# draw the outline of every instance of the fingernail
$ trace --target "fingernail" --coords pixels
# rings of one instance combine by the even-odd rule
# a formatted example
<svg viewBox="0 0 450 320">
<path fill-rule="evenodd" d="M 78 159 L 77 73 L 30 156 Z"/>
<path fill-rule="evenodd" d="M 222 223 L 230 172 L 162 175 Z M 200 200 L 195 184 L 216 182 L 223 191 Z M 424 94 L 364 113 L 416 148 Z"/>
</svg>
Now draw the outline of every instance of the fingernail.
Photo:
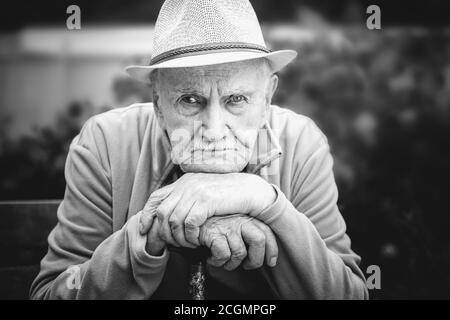
<svg viewBox="0 0 450 320">
<path fill-rule="evenodd" d="M 139 225 L 139 231 L 142 235 L 144 228 L 144 226 L 141 222 Z"/>
<path fill-rule="evenodd" d="M 275 266 L 277 262 L 277 258 L 275 257 L 274 257 L 270 259 L 269 267 L 270 265 L 270 267 L 274 267 Z"/>
</svg>

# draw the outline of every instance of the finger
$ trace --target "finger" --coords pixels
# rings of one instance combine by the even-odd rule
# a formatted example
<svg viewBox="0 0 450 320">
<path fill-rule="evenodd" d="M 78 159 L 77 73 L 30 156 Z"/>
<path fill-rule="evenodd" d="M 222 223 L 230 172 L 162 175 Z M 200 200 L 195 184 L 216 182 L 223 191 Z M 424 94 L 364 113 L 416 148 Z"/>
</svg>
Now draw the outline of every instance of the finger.
<svg viewBox="0 0 450 320">
<path fill-rule="evenodd" d="M 266 264 L 271 267 L 273 267 L 276 265 L 278 258 L 279 251 L 276 238 L 271 228 L 264 223 L 256 219 L 252 221 L 256 227 L 257 227 L 264 233 L 265 237 L 265 256 Z"/>
<path fill-rule="evenodd" d="M 248 254 L 246 259 L 243 264 L 243 268 L 248 270 L 253 269 L 260 268 L 264 263 L 265 249 L 265 245 L 266 241 L 264 232 L 254 225 L 252 220 L 252 222 L 246 223 L 242 226 L 242 231 L 241 233 L 244 240 L 248 247 Z"/>
<path fill-rule="evenodd" d="M 247 255 L 247 250 L 243 241 L 242 238 L 235 233 L 231 233 L 227 235 L 227 239 L 231 254 L 230 260 L 225 264 L 224 268 L 229 271 L 236 269 L 242 262 L 246 257 Z"/>
<path fill-rule="evenodd" d="M 207 259 L 207 263 L 211 265 L 216 267 L 220 267 L 226 263 L 230 258 L 231 257 L 231 253 L 229 248 L 228 243 L 226 238 L 222 236 L 215 238 L 212 242 L 210 247 L 212 256 Z"/>
<path fill-rule="evenodd" d="M 156 256 L 160 255 L 165 246 L 165 242 L 158 236 L 159 224 L 158 220 L 154 218 L 154 223 L 153 223 L 149 232 L 147 236 L 147 244 L 148 242 L 147 250 L 151 255 Z"/>
<path fill-rule="evenodd" d="M 186 240 L 193 244 L 197 246 L 200 245 L 199 239 L 200 227 L 206 221 L 208 217 L 208 213 L 207 209 L 203 203 L 196 201 L 191 208 L 187 216 L 184 221 L 185 236 Z"/>
<path fill-rule="evenodd" d="M 188 214 L 194 203 L 191 196 L 189 194 L 185 193 L 174 209 L 168 220 L 169 226 L 173 237 L 178 244 L 184 247 L 196 248 L 197 246 L 187 241 L 185 234 L 185 228 L 184 223 L 185 219 Z"/>
<path fill-rule="evenodd" d="M 144 235 L 148 233 L 152 225 L 155 215 L 151 212 L 147 212 L 143 211 L 140 217 L 139 226 L 139 231 L 141 235 Z"/>
<path fill-rule="evenodd" d="M 169 191 L 174 188 L 166 186 L 153 192 L 150 196 L 143 209 L 140 221 L 140 232 L 142 235 L 148 233 L 152 225 L 152 222 L 157 213 L 157 208 L 166 197 L 170 195 Z"/>
<path fill-rule="evenodd" d="M 156 210 L 156 215 L 159 222 L 159 235 L 166 243 L 179 248 L 180 244 L 173 238 L 169 223 L 169 219 L 175 207 L 181 198 L 179 193 L 171 193 L 158 207 Z"/>
</svg>

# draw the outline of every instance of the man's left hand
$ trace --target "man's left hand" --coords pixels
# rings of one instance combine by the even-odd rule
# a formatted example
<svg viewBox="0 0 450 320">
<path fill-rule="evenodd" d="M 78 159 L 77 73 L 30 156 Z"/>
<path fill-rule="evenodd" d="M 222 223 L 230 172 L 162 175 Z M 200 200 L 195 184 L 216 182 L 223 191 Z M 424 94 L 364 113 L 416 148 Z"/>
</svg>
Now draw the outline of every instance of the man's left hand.
<svg viewBox="0 0 450 320">
<path fill-rule="evenodd" d="M 203 173 L 186 173 L 173 183 L 153 192 L 147 203 L 156 208 L 156 214 L 160 224 L 160 237 L 169 244 L 176 246 L 192 247 L 192 244 L 199 245 L 199 233 L 200 227 L 209 217 L 217 215 L 246 214 L 255 217 L 274 202 L 276 193 L 272 186 L 259 176 L 246 173 L 229 173 L 225 174 Z M 155 210 L 145 210 L 141 219 L 144 225 L 141 229 L 144 233 L 151 223 L 146 224 L 146 215 Z"/>
</svg>

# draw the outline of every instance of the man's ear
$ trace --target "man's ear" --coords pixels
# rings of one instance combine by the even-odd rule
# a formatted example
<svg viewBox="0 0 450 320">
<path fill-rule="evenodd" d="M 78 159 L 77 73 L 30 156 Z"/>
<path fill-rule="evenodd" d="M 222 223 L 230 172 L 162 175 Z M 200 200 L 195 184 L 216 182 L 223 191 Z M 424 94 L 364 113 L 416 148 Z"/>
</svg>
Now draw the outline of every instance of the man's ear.
<svg viewBox="0 0 450 320">
<path fill-rule="evenodd" d="M 158 92 L 158 86 L 159 70 L 153 70 L 155 71 L 151 72 L 149 76 L 150 86 L 152 93 L 152 99 L 155 115 L 156 115 L 159 126 L 163 129 L 165 129 L 165 123 L 163 115 L 161 108 L 160 99 Z"/>
<path fill-rule="evenodd" d="M 161 109 L 159 95 L 158 95 L 154 86 L 155 85 L 152 85 L 152 89 L 153 103 L 154 111 L 157 118 L 158 123 L 162 129 L 165 129 L 165 123 L 162 111 Z"/>
<path fill-rule="evenodd" d="M 277 90 L 279 78 L 278 77 L 276 74 L 272 74 L 270 77 L 268 85 L 266 92 L 266 102 L 268 106 L 270 106 L 272 99 L 272 98 L 276 91 Z"/>
<path fill-rule="evenodd" d="M 272 74 L 268 82 L 266 90 L 266 108 L 264 114 L 263 120 L 261 123 L 261 127 L 264 126 L 265 121 L 268 119 L 269 115 L 269 109 L 271 104 L 272 98 L 278 86 L 278 77 L 276 74 Z"/>
</svg>

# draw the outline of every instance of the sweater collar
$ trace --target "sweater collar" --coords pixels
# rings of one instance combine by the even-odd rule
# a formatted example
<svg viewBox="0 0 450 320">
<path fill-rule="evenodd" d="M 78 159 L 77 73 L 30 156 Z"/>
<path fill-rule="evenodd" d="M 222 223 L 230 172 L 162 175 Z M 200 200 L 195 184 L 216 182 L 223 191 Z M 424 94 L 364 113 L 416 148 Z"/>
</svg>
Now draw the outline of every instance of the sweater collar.
<svg viewBox="0 0 450 320">
<path fill-rule="evenodd" d="M 278 139 L 275 135 L 268 121 L 266 120 L 263 126 L 259 130 L 256 142 L 255 143 L 252 155 L 249 162 L 246 167 L 245 171 L 250 173 L 254 173 L 258 172 L 261 168 L 270 164 L 274 160 L 278 158 L 282 155 L 282 150 Z"/>
</svg>

